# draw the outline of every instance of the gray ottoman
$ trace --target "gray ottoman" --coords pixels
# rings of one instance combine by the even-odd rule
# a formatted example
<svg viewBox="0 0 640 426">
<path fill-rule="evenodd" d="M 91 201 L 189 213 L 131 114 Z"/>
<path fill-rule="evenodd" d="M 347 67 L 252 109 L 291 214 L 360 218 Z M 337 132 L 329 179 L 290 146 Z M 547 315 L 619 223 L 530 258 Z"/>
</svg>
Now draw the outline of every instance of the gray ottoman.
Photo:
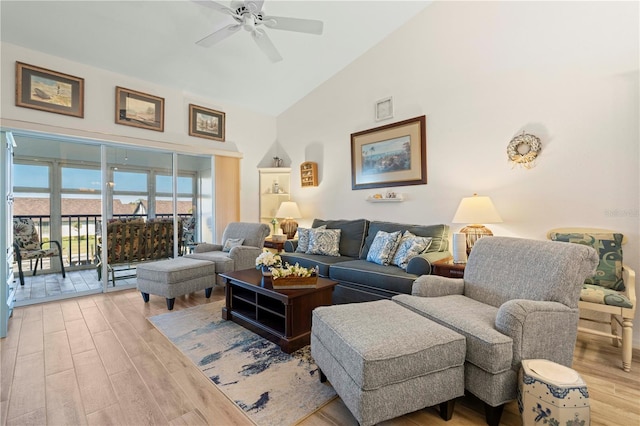
<svg viewBox="0 0 640 426">
<path fill-rule="evenodd" d="M 212 289 L 215 284 L 215 264 L 208 261 L 179 257 L 179 258 L 147 263 L 137 266 L 137 289 L 141 292 L 145 304 L 149 299 L 149 294 L 161 296 L 166 298 L 168 310 L 172 310 L 174 305 L 175 297 L 205 289 L 206 298 L 210 297 Z"/>
<path fill-rule="evenodd" d="M 321 371 L 320 381 L 328 379 L 345 404 L 361 425 L 367 426 L 427 407 L 439 405 L 441 417 L 447 420 L 451 419 L 455 398 L 464 395 L 464 366 L 466 343 L 463 336 L 389 300 L 319 307 L 314 310 L 312 316 L 311 353 Z"/>
</svg>

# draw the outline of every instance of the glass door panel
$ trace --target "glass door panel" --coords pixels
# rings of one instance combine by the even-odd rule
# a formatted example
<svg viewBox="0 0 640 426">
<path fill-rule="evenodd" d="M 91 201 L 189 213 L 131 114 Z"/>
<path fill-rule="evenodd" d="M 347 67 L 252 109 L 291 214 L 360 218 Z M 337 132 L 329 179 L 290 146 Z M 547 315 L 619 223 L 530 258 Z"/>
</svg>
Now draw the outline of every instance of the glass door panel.
<svg viewBox="0 0 640 426">
<path fill-rule="evenodd" d="M 14 190 L 15 196 L 14 217 L 33 222 L 36 234 L 44 249 L 56 249 L 55 253 L 38 261 L 36 258 L 23 258 L 21 265 L 25 284 L 19 286 L 16 293 L 18 306 L 82 294 L 88 294 L 103 291 L 95 270 L 95 258 L 96 244 L 95 225 L 100 219 L 101 200 L 100 169 L 100 145 L 85 142 L 64 140 L 57 138 L 14 133 L 17 144 L 14 160 Z M 16 263 L 13 270 L 20 269 Z"/>
<path fill-rule="evenodd" d="M 198 242 L 214 242 L 214 232 L 215 222 L 214 217 L 213 176 L 212 157 L 177 154 L 177 203 L 179 214 L 184 218 L 183 225 L 183 236 L 182 240 L 183 252 L 191 252 Z"/>
<path fill-rule="evenodd" d="M 166 259 L 174 256 L 174 206 L 171 192 L 168 198 L 158 191 L 164 189 L 158 187 L 158 176 L 173 176 L 173 154 L 140 148 L 106 147 L 107 168 L 106 173 L 107 178 L 106 211 L 107 216 L 106 243 L 100 245 L 101 257 L 107 265 L 107 273 L 103 280 L 106 288 L 122 288 L 135 286 L 135 269 L 137 264 L 144 261 Z"/>
</svg>

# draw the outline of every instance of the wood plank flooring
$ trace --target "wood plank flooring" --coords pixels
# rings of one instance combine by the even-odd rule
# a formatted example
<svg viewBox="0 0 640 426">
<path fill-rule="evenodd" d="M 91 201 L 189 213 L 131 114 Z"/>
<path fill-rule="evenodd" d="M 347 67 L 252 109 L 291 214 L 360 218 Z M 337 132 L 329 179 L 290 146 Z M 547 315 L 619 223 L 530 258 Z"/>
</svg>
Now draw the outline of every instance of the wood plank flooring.
<svg viewBox="0 0 640 426">
<path fill-rule="evenodd" d="M 150 303 L 145 304 L 136 290 L 122 291 L 17 308 L 9 323 L 9 335 L 0 341 L 1 373 L 0 386 L 0 425 L 163 425 L 252 425 L 251 421 L 182 354 L 147 321 L 147 317 L 167 312 L 164 298 L 151 296 Z M 592 425 L 640 426 L 640 351 L 635 351 L 631 374 L 621 370 L 619 349 L 612 347 L 607 339 L 580 335 L 576 348 L 574 366 L 587 383 L 590 395 Z M 444 423 L 435 408 L 428 408 L 382 423 L 386 426 L 444 425 L 484 425 L 483 405 L 469 396 L 457 401 L 453 419 Z M 305 426 L 337 426 L 358 424 L 338 397 L 301 422 Z M 217 287 L 209 300 L 200 292 L 176 299 L 174 311 L 223 299 L 223 290 Z M 511 402 L 505 409 L 502 419 L 503 425 L 520 425 L 517 403 Z"/>
</svg>

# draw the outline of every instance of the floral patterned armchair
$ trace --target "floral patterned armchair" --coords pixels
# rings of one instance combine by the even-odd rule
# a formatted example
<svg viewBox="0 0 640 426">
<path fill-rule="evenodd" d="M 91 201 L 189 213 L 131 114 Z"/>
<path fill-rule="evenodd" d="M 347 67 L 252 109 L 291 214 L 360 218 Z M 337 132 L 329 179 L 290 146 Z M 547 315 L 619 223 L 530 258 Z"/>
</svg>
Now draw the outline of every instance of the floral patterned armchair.
<svg viewBox="0 0 640 426">
<path fill-rule="evenodd" d="M 24 286 L 24 276 L 22 266 L 22 261 L 36 259 L 33 274 L 35 277 L 39 261 L 42 268 L 42 259 L 46 257 L 59 257 L 62 274 L 63 278 L 66 277 L 60 242 L 51 240 L 49 241 L 41 242 L 39 236 L 38 231 L 32 219 L 28 218 L 13 218 L 14 245 L 14 253 L 15 259 L 18 264 L 20 284 Z M 46 243 L 50 246 L 47 248 L 43 247 Z"/>
</svg>

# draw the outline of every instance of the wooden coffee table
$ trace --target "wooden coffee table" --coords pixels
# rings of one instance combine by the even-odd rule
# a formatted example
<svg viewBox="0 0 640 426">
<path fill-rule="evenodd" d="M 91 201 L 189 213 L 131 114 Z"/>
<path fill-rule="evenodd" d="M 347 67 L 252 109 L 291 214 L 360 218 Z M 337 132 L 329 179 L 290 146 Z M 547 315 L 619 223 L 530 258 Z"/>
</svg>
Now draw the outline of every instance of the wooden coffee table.
<svg viewBox="0 0 640 426">
<path fill-rule="evenodd" d="M 311 312 L 315 307 L 332 304 L 332 293 L 337 282 L 322 278 L 318 278 L 316 288 L 308 289 L 282 290 L 273 290 L 271 277 L 263 277 L 261 272 L 256 269 L 244 270 L 220 274 L 225 283 L 226 303 L 222 310 L 222 319 L 231 320 L 279 345 L 285 353 L 290 353 L 310 343 L 311 321 Z"/>
</svg>

